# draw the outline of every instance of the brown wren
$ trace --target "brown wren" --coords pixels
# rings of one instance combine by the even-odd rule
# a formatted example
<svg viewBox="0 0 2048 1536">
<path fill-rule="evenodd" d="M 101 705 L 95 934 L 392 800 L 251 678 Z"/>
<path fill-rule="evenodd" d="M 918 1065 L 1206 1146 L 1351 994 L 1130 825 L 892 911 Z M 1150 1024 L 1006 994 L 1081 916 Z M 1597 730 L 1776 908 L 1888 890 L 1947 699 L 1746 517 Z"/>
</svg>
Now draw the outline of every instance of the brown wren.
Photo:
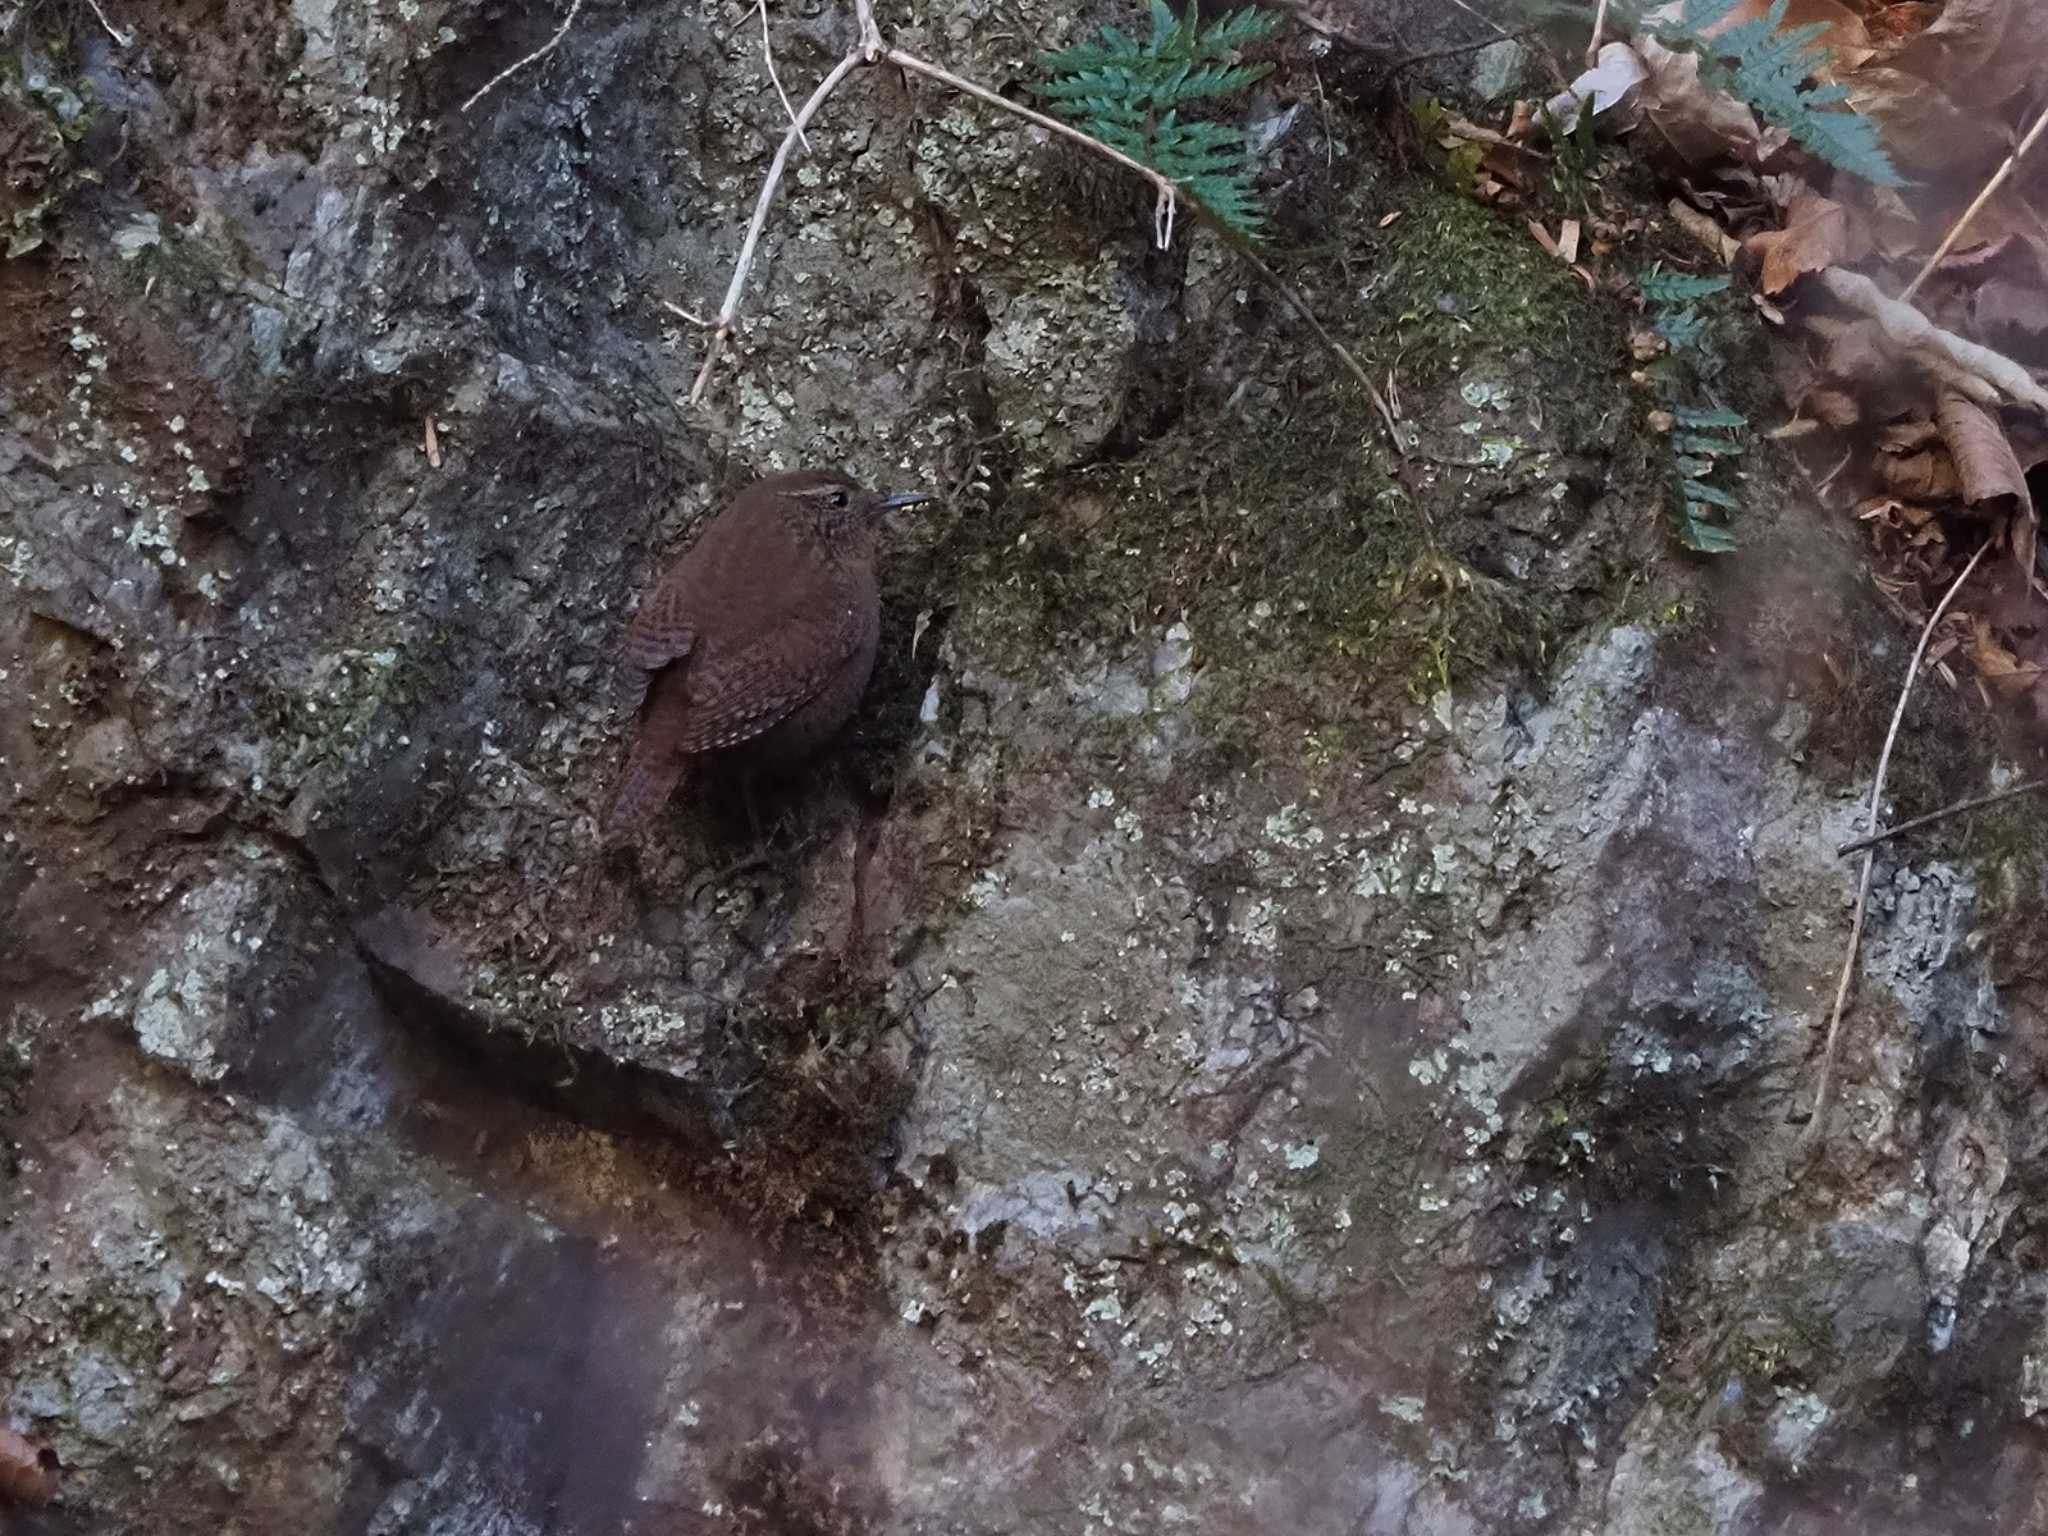
<svg viewBox="0 0 2048 1536">
<path fill-rule="evenodd" d="M 783 766 L 810 755 L 854 713 L 873 670 L 880 630 L 880 602 L 875 570 L 876 535 L 886 513 L 930 500 L 921 493 L 878 495 L 836 470 L 802 470 L 768 477 L 748 487 L 708 525 L 647 598 L 627 628 L 623 647 L 638 715 L 634 745 L 602 820 L 606 842 L 644 830 L 666 802 L 693 761 L 715 755 L 742 759 L 745 768 Z"/>
</svg>

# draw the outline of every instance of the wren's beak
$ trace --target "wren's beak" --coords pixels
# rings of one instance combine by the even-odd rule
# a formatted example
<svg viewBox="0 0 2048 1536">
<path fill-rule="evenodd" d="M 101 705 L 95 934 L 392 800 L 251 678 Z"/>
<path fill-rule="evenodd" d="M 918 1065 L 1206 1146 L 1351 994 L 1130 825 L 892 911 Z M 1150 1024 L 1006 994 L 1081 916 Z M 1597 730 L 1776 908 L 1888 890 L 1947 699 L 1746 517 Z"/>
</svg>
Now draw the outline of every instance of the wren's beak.
<svg viewBox="0 0 2048 1536">
<path fill-rule="evenodd" d="M 895 513 L 904 509 L 929 502 L 933 498 L 923 493 L 911 492 L 886 495 L 876 499 L 873 517 L 875 524 L 896 527 L 890 520 Z"/>
</svg>

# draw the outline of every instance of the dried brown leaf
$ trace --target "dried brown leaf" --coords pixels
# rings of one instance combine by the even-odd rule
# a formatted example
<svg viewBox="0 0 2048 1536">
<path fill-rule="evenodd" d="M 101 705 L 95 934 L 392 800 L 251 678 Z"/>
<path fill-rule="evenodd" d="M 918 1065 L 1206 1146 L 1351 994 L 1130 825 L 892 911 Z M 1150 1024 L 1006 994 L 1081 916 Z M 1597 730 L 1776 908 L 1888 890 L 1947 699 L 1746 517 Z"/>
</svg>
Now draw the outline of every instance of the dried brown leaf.
<svg viewBox="0 0 2048 1536">
<path fill-rule="evenodd" d="M 1700 78 L 1700 59 L 1694 54 L 1672 52 L 1650 36 L 1640 40 L 1639 49 L 1647 74 L 1638 97 L 1639 111 L 1686 164 L 1703 165 L 1729 155 L 1752 166 L 1761 164 L 1765 155 L 1764 136 L 1751 109 L 1730 97 L 1705 85 Z"/>
<path fill-rule="evenodd" d="M 60 1466 L 54 1451 L 29 1439 L 6 1427 L 0 1425 L 0 1498 L 22 1504 L 37 1506 L 48 1503 L 58 1492 Z"/>
<path fill-rule="evenodd" d="M 2006 125 L 1997 115 L 1966 107 L 1960 101 L 1978 99 L 1973 95 L 1959 99 L 1919 76 L 1894 67 L 1869 66 L 1846 79 L 1850 106 L 1876 123 L 1886 148 L 1901 165 L 1961 183 L 1980 177 L 2004 158 L 2010 146 Z"/>
<path fill-rule="evenodd" d="M 1876 462 L 1878 476 L 1888 491 L 1898 496 L 1939 500 L 1954 499 L 1959 491 L 1959 482 L 1954 462 L 1946 452 L 1930 449 L 1904 454 L 1881 454 Z"/>
<path fill-rule="evenodd" d="M 1785 208 L 1785 228 L 1758 233 L 1745 242 L 1745 248 L 1762 260 L 1760 287 L 1768 295 L 1780 294 L 1805 273 L 1859 260 L 1869 249 L 1868 237 L 1853 223 L 1845 206 L 1800 185 Z"/>
<path fill-rule="evenodd" d="M 1833 71 L 1853 70 L 1868 60 L 1875 51 L 1863 19 L 1838 0 L 1789 0 L 1780 30 L 1819 24 L 1826 29 L 1817 39 L 1818 45 L 1829 53 Z M 1700 34 L 1712 38 L 1734 26 L 1763 18 L 1771 10 L 1771 0 L 1742 0 L 1723 20 Z"/>
<path fill-rule="evenodd" d="M 1928 418 L 1916 418 L 1889 423 L 1879 432 L 1878 445 L 1882 451 L 1895 454 L 1911 453 L 1930 447 L 1941 440 L 1940 430 L 1935 422 Z"/>
<path fill-rule="evenodd" d="M 1811 392 L 1802 403 L 1802 408 L 1827 426 L 1840 430 L 1857 424 L 1862 418 L 1861 404 L 1855 396 L 1847 391 L 1831 388 L 1821 388 Z"/>
<path fill-rule="evenodd" d="M 2036 568 L 2036 549 L 2038 541 L 2038 513 L 2030 506 L 2010 520 L 2008 535 L 2016 566 L 2024 578 L 2030 581 Z"/>
<path fill-rule="evenodd" d="M 2048 73 L 2048 29 L 2043 28 L 2038 0 L 1947 0 L 1938 17 L 1889 60 L 1892 67 L 1920 78 L 1981 109 L 1994 109 Z"/>
<path fill-rule="evenodd" d="M 1968 649 L 1971 662 L 1990 687 L 2002 696 L 2011 697 L 2027 690 L 2044 672 L 2043 667 L 2024 663 L 2008 648 L 1998 641 L 1988 620 L 1980 616 L 1973 619 Z"/>
<path fill-rule="evenodd" d="M 1955 462 L 1963 499 L 1972 506 L 2032 515 L 2032 505 L 2025 477 L 1998 417 L 1954 390 L 1943 389 L 1937 403 L 1936 420 L 1949 453 Z"/>
</svg>

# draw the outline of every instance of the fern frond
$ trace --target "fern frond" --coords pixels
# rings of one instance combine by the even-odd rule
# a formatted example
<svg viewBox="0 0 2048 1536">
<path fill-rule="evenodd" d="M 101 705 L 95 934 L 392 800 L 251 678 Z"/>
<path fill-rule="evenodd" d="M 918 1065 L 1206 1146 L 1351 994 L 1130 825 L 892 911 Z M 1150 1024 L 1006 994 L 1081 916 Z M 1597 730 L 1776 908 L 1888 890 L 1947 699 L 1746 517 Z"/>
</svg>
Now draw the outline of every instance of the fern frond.
<svg viewBox="0 0 2048 1536">
<path fill-rule="evenodd" d="M 1271 64 L 1236 62 L 1235 50 L 1276 31 L 1281 18 L 1246 7 L 1204 27 L 1195 3 L 1178 19 L 1162 0 L 1150 0 L 1151 33 L 1143 45 L 1115 28 L 1104 28 L 1094 40 L 1040 57 L 1051 78 L 1033 90 L 1059 114 L 1104 143 L 1154 169 L 1226 229 L 1246 239 L 1259 240 L 1264 226 L 1253 183 L 1253 166 L 1243 131 L 1231 125 L 1208 121 L 1182 122 L 1180 112 L 1186 106 L 1238 95 L 1269 73 Z"/>
<path fill-rule="evenodd" d="M 1678 24 L 1682 30 L 1696 34 L 1714 26 L 1735 10 L 1741 0 L 1688 0 Z"/>
<path fill-rule="evenodd" d="M 1690 502 L 1700 503 L 1731 511 L 1740 510 L 1741 502 L 1734 494 L 1699 479 L 1688 478 L 1683 481 L 1682 492 L 1684 499 Z"/>
<path fill-rule="evenodd" d="M 1780 128 L 1820 161 L 1882 186 L 1899 186 L 1901 179 L 1872 120 L 1842 108 L 1849 93 L 1840 85 L 1806 85 L 1825 57 L 1818 42 L 1828 29 L 1823 22 L 1785 27 L 1789 0 L 1775 0 L 1764 15 L 1739 23 L 1711 40 L 1700 35 L 1732 14 L 1739 0 L 1688 0 L 1677 24 L 1678 34 L 1701 51 L 1703 78 L 1751 106 L 1764 120 Z"/>
<path fill-rule="evenodd" d="M 1645 299 L 1653 303 L 1687 303 L 1725 291 L 1732 284 L 1728 276 L 1703 276 L 1654 270 L 1638 278 L 1638 286 Z"/>
<path fill-rule="evenodd" d="M 1674 409 L 1673 414 L 1678 425 L 1691 430 L 1739 429 L 1748 426 L 1747 418 L 1734 411 L 1718 408 L 1681 408 Z"/>
</svg>

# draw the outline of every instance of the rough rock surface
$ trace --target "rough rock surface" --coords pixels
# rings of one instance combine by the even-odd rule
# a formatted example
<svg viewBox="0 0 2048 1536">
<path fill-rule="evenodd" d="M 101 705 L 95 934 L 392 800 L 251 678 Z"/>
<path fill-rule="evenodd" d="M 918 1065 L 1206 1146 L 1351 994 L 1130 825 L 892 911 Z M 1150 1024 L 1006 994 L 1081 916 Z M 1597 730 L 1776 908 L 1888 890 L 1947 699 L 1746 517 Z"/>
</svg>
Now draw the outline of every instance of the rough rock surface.
<svg viewBox="0 0 2048 1536">
<path fill-rule="evenodd" d="M 45 1532 L 1223 1532 L 2004 1533 L 2048 1527 L 2048 1335 L 2038 929 L 2043 843 L 2023 812 L 1883 854 L 1835 1116 L 1812 1159 L 1799 1126 L 1854 895 L 1842 840 L 1904 645 L 1845 538 L 1759 459 L 1744 550 L 1704 574 L 1670 559 L 1612 318 L 1510 229 L 1405 178 L 1351 60 L 1294 35 L 1253 109 L 1274 129 L 1265 181 L 1300 284 L 1364 351 L 1403 363 L 1418 452 L 1399 472 L 1313 342 L 1245 269 L 1197 232 L 1156 253 L 1138 191 L 928 83 L 858 71 L 818 121 L 786 187 L 708 410 L 683 406 L 703 338 L 661 305 L 714 308 L 782 120 L 750 7 L 586 5 L 557 52 L 462 113 L 459 103 L 559 24 L 550 8 L 418 0 L 122 7 L 120 45 L 83 6 L 1 7 L 0 143 L 27 146 L 4 208 L 21 253 L 0 264 L 0 1118 L 0 1420 L 57 1450 L 59 1501 L 0 1517 Z M 716 500 L 761 469 L 821 461 L 945 494 L 892 548 L 883 663 L 852 741 L 781 794 L 765 863 L 722 796 L 674 811 L 641 849 L 601 862 L 592 818 L 623 745 L 611 650 L 635 594 Z M 917 1 L 881 18 L 899 43 L 999 87 L 1117 10 Z M 1916 710 L 1900 798 L 1930 806 L 1995 733 L 1981 712 L 1937 697 Z M 851 41 L 846 14 L 801 6 L 772 16 L 782 77 L 800 93 Z"/>
</svg>

